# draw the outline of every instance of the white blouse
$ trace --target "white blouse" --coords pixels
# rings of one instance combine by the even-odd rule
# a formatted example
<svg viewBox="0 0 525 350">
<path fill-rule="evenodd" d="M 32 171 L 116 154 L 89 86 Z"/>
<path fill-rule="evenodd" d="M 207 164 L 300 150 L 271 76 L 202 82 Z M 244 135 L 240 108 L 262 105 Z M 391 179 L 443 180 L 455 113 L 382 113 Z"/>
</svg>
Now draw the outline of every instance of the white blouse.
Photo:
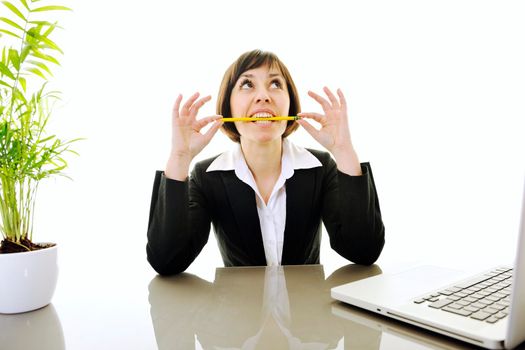
<svg viewBox="0 0 525 350">
<path fill-rule="evenodd" d="M 287 179 L 293 176 L 295 169 L 307 169 L 322 166 L 321 162 L 312 154 L 304 148 L 297 146 L 287 139 L 284 139 L 281 166 L 281 173 L 274 186 L 267 204 L 264 201 L 258 189 L 252 173 L 249 169 L 243 155 L 240 144 L 236 144 L 236 146 L 233 150 L 225 152 L 218 156 L 209 166 L 206 171 L 221 171 L 234 170 L 237 177 L 242 181 L 248 185 L 254 190 L 256 203 L 262 235 L 262 239 L 265 253 L 266 261 L 268 266 L 274 266 L 281 265 L 282 254 L 286 216 L 286 194 L 285 183 Z"/>
</svg>

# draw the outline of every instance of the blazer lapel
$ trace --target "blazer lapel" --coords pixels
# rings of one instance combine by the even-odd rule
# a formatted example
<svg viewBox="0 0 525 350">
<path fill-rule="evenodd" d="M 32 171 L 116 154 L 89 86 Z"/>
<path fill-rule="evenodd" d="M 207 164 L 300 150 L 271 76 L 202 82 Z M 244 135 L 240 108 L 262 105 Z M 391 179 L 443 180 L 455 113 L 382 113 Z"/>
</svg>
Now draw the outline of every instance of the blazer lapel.
<svg viewBox="0 0 525 350">
<path fill-rule="evenodd" d="M 262 236 L 255 198 L 255 193 L 251 187 L 238 179 L 233 171 L 225 171 L 221 173 L 229 203 L 232 209 L 232 213 L 238 228 L 238 234 L 249 251 L 245 253 L 255 260 L 253 261 L 258 265 L 266 265 L 266 261 L 262 239 Z"/>
</svg>

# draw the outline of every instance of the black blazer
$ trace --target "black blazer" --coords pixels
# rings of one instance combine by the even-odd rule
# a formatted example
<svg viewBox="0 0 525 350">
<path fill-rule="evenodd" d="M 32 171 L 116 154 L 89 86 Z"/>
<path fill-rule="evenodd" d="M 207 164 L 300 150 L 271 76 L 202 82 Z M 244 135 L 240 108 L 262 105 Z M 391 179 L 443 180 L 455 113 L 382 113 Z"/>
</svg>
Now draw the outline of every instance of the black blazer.
<svg viewBox="0 0 525 350">
<path fill-rule="evenodd" d="M 215 157 L 196 163 L 189 180 L 179 181 L 166 178 L 161 171 L 157 171 L 154 182 L 148 228 L 147 258 L 150 264 L 159 274 L 168 275 L 182 272 L 192 263 L 207 242 L 212 222 L 225 267 L 226 266 L 260 266 L 266 263 L 259 220 L 256 205 L 255 194 L 252 188 L 237 178 L 233 170 L 205 172 Z M 331 247 L 342 256 L 353 262 L 361 264 L 372 264 L 379 256 L 384 244 L 384 227 L 371 169 L 368 163 L 361 164 L 363 176 L 351 176 L 340 172 L 329 153 L 308 149 L 322 163 L 322 167 L 294 170 L 294 175 L 286 181 L 286 218 L 282 258 L 282 265 L 307 264 L 319 264 L 320 245 L 322 220 L 329 234 Z"/>
</svg>

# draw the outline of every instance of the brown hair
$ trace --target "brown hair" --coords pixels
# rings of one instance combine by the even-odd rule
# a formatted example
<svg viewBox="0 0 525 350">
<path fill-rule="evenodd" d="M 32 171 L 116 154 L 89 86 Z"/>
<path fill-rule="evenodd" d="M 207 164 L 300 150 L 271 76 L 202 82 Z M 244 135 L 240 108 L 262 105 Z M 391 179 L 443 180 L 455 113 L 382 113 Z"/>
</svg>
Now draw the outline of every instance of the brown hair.
<svg viewBox="0 0 525 350">
<path fill-rule="evenodd" d="M 244 53 L 226 70 L 219 90 L 217 104 L 217 114 L 227 117 L 231 117 L 231 111 L 230 100 L 232 91 L 234 86 L 241 75 L 248 70 L 260 67 L 266 65 L 277 68 L 283 76 L 286 82 L 287 89 L 290 99 L 290 105 L 288 115 L 293 116 L 300 112 L 300 103 L 297 90 L 292 78 L 287 68 L 274 53 L 260 50 L 257 49 Z M 236 128 L 234 123 L 224 123 L 221 128 L 229 138 L 236 142 L 240 142 L 240 135 Z M 287 126 L 282 136 L 284 139 L 299 127 L 295 121 L 288 121 Z"/>
</svg>

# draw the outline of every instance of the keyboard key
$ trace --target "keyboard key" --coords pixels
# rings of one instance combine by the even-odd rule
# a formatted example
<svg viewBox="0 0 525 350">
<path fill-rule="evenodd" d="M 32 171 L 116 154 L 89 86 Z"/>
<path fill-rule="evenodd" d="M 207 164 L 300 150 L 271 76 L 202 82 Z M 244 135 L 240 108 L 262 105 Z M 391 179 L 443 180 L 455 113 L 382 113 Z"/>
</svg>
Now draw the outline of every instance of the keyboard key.
<svg viewBox="0 0 525 350">
<path fill-rule="evenodd" d="M 470 305 L 465 307 L 462 309 L 468 311 L 472 312 L 476 312 L 480 310 L 482 308 L 474 307 L 471 305 Z"/>
<path fill-rule="evenodd" d="M 470 303 L 476 302 L 483 297 L 476 297 L 468 296 L 468 297 L 461 299 Z"/>
<path fill-rule="evenodd" d="M 479 320 L 484 320 L 491 316 L 490 314 L 481 310 L 471 315 L 471 319 L 472 318 Z"/>
<path fill-rule="evenodd" d="M 483 294 L 479 292 L 472 294 L 467 297 L 467 298 L 476 299 L 474 300 L 480 299 L 486 296 L 486 295 Z M 487 294 L 488 296 L 488 293 Z"/>
<path fill-rule="evenodd" d="M 505 267 L 499 267 L 495 269 L 495 271 L 504 272 L 511 271 L 512 269 L 513 268 Z"/>
<path fill-rule="evenodd" d="M 427 300 L 423 299 L 416 299 L 415 301 L 414 299 L 414 303 L 419 304 L 423 303 Z"/>
<path fill-rule="evenodd" d="M 457 309 L 451 308 L 447 306 L 442 308 L 441 309 L 441 310 L 453 313 L 464 316 L 468 316 L 472 314 L 473 313 L 464 309 Z"/>
<path fill-rule="evenodd" d="M 454 302 L 455 301 L 445 298 L 444 298 L 440 300 L 432 303 L 427 306 L 438 309 L 450 304 Z"/>
<path fill-rule="evenodd" d="M 488 318 L 487 317 L 486 322 L 490 323 L 494 323 L 500 320 L 496 317 L 492 316 Z"/>
<path fill-rule="evenodd" d="M 456 302 L 447 306 L 450 308 L 458 309 L 462 309 L 464 306 L 465 305 L 461 305 Z"/>
<path fill-rule="evenodd" d="M 492 304 L 491 307 L 496 309 L 500 311 L 506 309 L 507 307 L 502 305 L 494 304 Z"/>
<path fill-rule="evenodd" d="M 482 304 L 482 303 L 477 302 L 470 305 L 471 306 L 476 307 L 481 309 L 482 308 L 483 308 L 487 306 L 486 304 Z"/>
<path fill-rule="evenodd" d="M 494 308 L 490 306 L 485 308 L 481 311 L 487 312 L 491 314 L 495 314 L 499 312 L 500 310 L 496 308 Z"/>
<path fill-rule="evenodd" d="M 440 291 L 440 294 L 447 296 L 449 296 L 453 294 L 454 292 L 450 290 L 447 289 L 445 290 Z"/>
<path fill-rule="evenodd" d="M 486 297 L 483 299 L 488 300 L 494 302 L 496 302 L 500 300 L 502 298 L 499 298 L 493 295 L 490 295 Z"/>
</svg>

